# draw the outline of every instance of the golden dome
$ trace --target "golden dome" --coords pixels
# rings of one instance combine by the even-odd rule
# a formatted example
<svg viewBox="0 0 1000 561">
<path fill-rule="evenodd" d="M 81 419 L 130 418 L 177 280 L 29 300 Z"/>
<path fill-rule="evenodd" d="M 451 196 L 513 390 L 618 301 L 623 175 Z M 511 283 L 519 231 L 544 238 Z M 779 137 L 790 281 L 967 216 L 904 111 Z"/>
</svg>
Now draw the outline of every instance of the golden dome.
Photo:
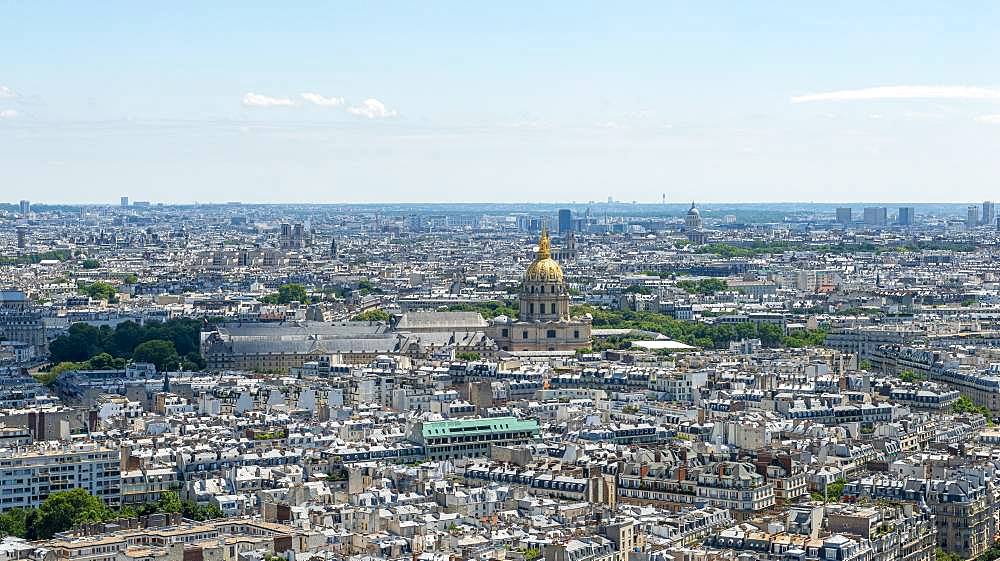
<svg viewBox="0 0 1000 561">
<path fill-rule="evenodd" d="M 539 247 L 535 261 L 527 268 L 523 280 L 535 282 L 563 282 L 563 273 L 561 268 L 557 262 L 551 258 L 550 242 L 547 230 L 543 230 L 539 243 Z"/>
</svg>

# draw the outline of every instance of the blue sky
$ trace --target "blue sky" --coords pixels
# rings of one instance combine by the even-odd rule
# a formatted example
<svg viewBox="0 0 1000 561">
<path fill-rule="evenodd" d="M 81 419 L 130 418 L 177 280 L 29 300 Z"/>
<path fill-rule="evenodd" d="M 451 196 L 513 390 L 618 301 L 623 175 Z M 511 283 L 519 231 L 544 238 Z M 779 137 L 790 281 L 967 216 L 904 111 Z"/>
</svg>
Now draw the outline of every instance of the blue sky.
<svg viewBox="0 0 1000 561">
<path fill-rule="evenodd" d="M 249 202 L 511 201 L 661 200 L 742 201 L 976 201 L 1000 198 L 1000 62 L 1000 12 L 992 2 L 575 2 L 36 2 L 0 2 L 0 189 L 6 201 L 26 198 L 42 202 L 114 202 L 119 196 L 168 202 L 243 200 Z"/>
</svg>

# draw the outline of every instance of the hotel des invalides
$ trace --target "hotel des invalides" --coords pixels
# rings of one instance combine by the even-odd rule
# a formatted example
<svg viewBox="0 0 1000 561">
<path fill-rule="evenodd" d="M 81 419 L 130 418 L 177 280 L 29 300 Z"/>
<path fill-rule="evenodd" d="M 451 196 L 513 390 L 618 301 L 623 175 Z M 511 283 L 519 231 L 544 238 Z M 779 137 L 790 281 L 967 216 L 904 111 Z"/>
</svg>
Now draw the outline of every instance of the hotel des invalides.
<svg viewBox="0 0 1000 561">
<path fill-rule="evenodd" d="M 524 273 L 519 299 L 519 315 L 517 320 L 501 316 L 494 318 L 486 332 L 496 343 L 501 350 L 514 352 L 535 351 L 573 351 L 591 346 L 591 320 L 590 316 L 570 317 L 570 295 L 561 266 L 552 258 L 550 240 L 547 230 L 543 230 L 536 257 Z"/>
<path fill-rule="evenodd" d="M 554 258 L 549 234 L 543 230 L 535 258 L 523 275 L 519 298 L 519 318 L 499 316 L 487 321 L 477 312 L 447 311 L 409 311 L 397 316 L 390 322 L 323 321 L 321 313 L 307 315 L 306 321 L 261 322 L 221 324 L 202 334 L 201 349 L 209 368 L 221 370 L 236 369 L 261 369 L 287 372 L 308 362 L 355 364 L 367 364 L 383 355 L 403 356 L 415 359 L 438 358 L 463 352 L 474 352 L 489 358 L 508 353 L 512 355 L 541 355 L 571 353 L 591 346 L 591 317 L 570 317 L 570 295 L 562 269 Z M 570 236 L 560 254 L 572 256 L 575 252 L 575 240 Z"/>
</svg>

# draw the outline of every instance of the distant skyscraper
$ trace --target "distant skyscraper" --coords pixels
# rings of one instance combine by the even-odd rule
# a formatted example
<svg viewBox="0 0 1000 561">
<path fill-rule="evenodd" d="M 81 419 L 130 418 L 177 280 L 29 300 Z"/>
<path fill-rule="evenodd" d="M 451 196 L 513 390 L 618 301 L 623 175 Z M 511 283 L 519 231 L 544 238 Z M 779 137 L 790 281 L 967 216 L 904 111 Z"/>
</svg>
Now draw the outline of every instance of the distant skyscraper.
<svg viewBox="0 0 1000 561">
<path fill-rule="evenodd" d="M 851 224 L 853 221 L 853 209 L 849 207 L 839 207 L 836 211 L 836 222 L 840 224 L 847 225 Z"/>
<path fill-rule="evenodd" d="M 124 196 L 120 198 L 120 206 L 124 208 L 129 206 L 129 197 L 125 196 Z"/>
<path fill-rule="evenodd" d="M 572 230 L 572 213 L 570 209 L 560 209 L 558 212 L 558 230 L 560 234 L 568 232 Z"/>
<path fill-rule="evenodd" d="M 982 205 L 982 214 L 981 216 L 982 224 L 988 226 L 993 224 L 996 218 L 996 214 L 994 202 L 990 201 L 984 201 Z"/>
<path fill-rule="evenodd" d="M 21 200 L 19 204 L 20 214 L 22 216 L 28 216 L 30 213 L 30 209 L 31 203 L 27 200 Z"/>
<path fill-rule="evenodd" d="M 914 224 L 914 220 L 915 214 L 913 207 L 900 207 L 898 210 L 897 220 L 897 224 L 901 226 L 909 226 Z"/>
<path fill-rule="evenodd" d="M 19 225 L 16 227 L 16 231 L 17 245 L 18 249 L 25 249 L 27 245 L 27 241 L 28 227 L 24 225 Z"/>
<path fill-rule="evenodd" d="M 887 207 L 866 207 L 864 210 L 864 222 L 866 226 L 873 227 L 879 227 L 886 226 L 888 222 Z"/>
<path fill-rule="evenodd" d="M 967 209 L 966 228 L 972 229 L 976 227 L 980 224 L 979 207 L 975 205 L 970 205 Z"/>
</svg>

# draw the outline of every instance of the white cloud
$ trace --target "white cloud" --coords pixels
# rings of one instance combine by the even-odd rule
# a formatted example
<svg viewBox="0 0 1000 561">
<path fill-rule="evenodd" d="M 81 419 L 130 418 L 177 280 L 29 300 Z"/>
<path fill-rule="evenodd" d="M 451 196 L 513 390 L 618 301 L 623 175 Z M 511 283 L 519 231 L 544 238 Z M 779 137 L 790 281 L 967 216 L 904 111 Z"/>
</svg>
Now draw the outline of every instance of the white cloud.
<svg viewBox="0 0 1000 561">
<path fill-rule="evenodd" d="M 0 85 L 0 99 L 10 99 L 17 98 L 18 94 L 14 91 L 8 87 Z"/>
<path fill-rule="evenodd" d="M 20 115 L 16 110 L 8 109 L 6 110 L 0 110 L 0 119 L 10 119 L 18 117 Z"/>
<path fill-rule="evenodd" d="M 242 100 L 242 104 L 246 107 L 284 107 L 293 106 L 294 104 L 293 100 L 286 98 L 277 98 L 254 93 L 250 92 L 245 94 Z"/>
<path fill-rule="evenodd" d="M 360 105 L 350 107 L 346 110 L 353 115 L 365 117 L 370 119 L 394 117 L 398 115 L 397 111 L 388 109 L 380 100 L 370 98 L 363 101 Z"/>
<path fill-rule="evenodd" d="M 981 123 L 997 125 L 1000 125 L 1000 114 L 992 114 L 988 115 L 982 115 L 975 118 L 976 121 Z"/>
<path fill-rule="evenodd" d="M 345 99 L 342 97 L 330 97 L 328 98 L 316 93 L 307 92 L 300 95 L 305 100 L 318 106 L 325 107 L 337 107 L 341 106 L 345 103 Z"/>
<path fill-rule="evenodd" d="M 795 103 L 822 101 L 846 101 L 869 100 L 898 99 L 954 99 L 977 100 L 1000 100 L 1000 89 L 964 86 L 889 86 L 808 94 L 792 97 L 790 102 Z"/>
</svg>

